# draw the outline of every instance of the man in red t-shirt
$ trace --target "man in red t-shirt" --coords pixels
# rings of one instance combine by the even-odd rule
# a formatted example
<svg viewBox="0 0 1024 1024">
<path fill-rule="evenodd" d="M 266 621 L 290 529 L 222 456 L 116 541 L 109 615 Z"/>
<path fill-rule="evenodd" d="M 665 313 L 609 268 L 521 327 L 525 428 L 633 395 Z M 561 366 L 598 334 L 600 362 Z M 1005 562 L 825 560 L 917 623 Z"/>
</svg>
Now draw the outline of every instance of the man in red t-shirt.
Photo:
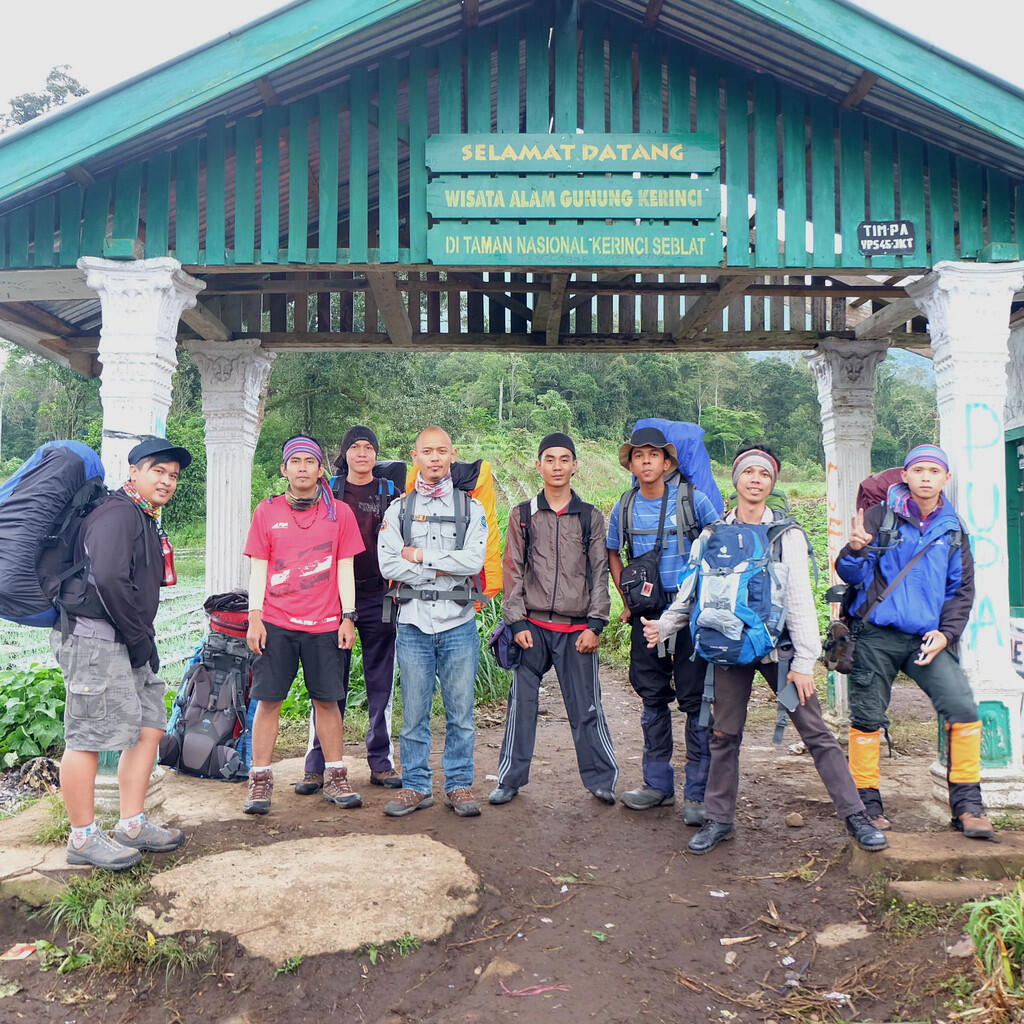
<svg viewBox="0 0 1024 1024">
<path fill-rule="evenodd" d="M 352 791 L 343 762 L 343 708 L 347 685 L 346 662 L 354 641 L 355 588 L 352 558 L 365 549 L 351 508 L 336 501 L 323 480 L 324 455 L 321 446 L 312 438 L 297 435 L 284 443 L 281 472 L 289 483 L 285 493 L 262 502 L 256 507 L 244 551 L 251 559 L 248 646 L 258 657 L 254 665 L 251 696 L 259 700 L 253 724 L 253 755 L 244 814 L 267 814 L 274 784 L 270 761 L 278 732 L 280 711 L 301 661 L 306 688 L 316 709 L 318 730 L 325 757 L 324 799 L 341 807 L 361 807 L 361 797 Z"/>
</svg>

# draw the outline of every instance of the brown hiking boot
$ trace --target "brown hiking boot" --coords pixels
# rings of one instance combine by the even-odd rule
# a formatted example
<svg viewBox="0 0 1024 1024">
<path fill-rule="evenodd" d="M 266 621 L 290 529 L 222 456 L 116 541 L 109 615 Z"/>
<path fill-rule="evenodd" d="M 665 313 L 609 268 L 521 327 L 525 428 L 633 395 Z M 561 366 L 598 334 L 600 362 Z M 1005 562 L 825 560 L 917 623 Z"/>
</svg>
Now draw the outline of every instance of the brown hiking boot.
<svg viewBox="0 0 1024 1024">
<path fill-rule="evenodd" d="M 446 793 L 444 797 L 444 805 L 453 810 L 456 815 L 462 817 L 479 816 L 481 812 L 479 804 L 476 800 L 470 788 L 466 787 L 458 787 Z"/>
<path fill-rule="evenodd" d="M 353 791 L 347 777 L 347 768 L 343 766 L 333 768 L 329 767 L 325 768 L 323 792 L 323 799 L 342 808 L 356 808 L 362 806 L 361 796 Z"/>
<path fill-rule="evenodd" d="M 892 827 L 891 821 L 883 814 L 879 814 L 879 815 L 871 819 L 871 824 L 877 829 L 881 831 L 889 831 Z"/>
<path fill-rule="evenodd" d="M 395 800 L 388 803 L 384 806 L 384 813 L 389 816 L 398 817 L 405 816 L 417 810 L 433 806 L 434 802 L 432 795 L 428 793 L 424 794 L 408 788 L 403 788 L 397 792 Z"/>
<path fill-rule="evenodd" d="M 393 789 L 398 789 L 402 788 L 402 779 L 400 773 L 393 768 L 389 768 L 382 771 L 371 771 L 370 780 L 372 785 L 381 786 Z"/>
<path fill-rule="evenodd" d="M 294 790 L 297 795 L 310 795 L 314 794 L 323 788 L 324 782 L 324 775 L 321 773 L 305 772 L 302 781 L 295 783 Z"/>
<path fill-rule="evenodd" d="M 994 838 L 994 829 L 987 817 L 982 813 L 965 812 L 950 821 L 953 827 L 962 832 L 968 838 L 983 840 L 990 840 Z"/>
<path fill-rule="evenodd" d="M 243 807 L 243 813 L 264 815 L 269 812 L 274 783 L 272 769 L 259 772 L 250 772 L 249 779 L 248 798 Z"/>
</svg>

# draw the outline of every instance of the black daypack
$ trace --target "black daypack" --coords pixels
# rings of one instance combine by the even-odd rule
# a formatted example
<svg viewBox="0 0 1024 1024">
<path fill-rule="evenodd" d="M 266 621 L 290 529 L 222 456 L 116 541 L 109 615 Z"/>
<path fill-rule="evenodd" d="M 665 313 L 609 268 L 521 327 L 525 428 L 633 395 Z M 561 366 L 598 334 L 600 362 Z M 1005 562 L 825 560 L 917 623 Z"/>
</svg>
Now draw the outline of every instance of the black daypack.
<svg viewBox="0 0 1024 1024">
<path fill-rule="evenodd" d="M 185 673 L 174 701 L 167 729 L 160 741 L 158 763 L 193 776 L 232 782 L 245 780 L 248 776 L 251 759 L 251 723 L 249 695 L 253 657 L 243 638 L 223 633 L 211 628 Z"/>
<path fill-rule="evenodd" d="M 653 531 L 646 530 L 640 531 L 632 530 L 632 509 L 638 488 L 628 493 L 629 502 L 627 507 L 627 495 L 623 495 L 620 515 L 629 561 L 620 574 L 619 585 L 629 610 L 634 615 L 645 615 L 659 614 L 668 605 L 668 598 L 661 581 L 660 566 L 664 536 L 668 533 L 676 534 L 676 529 L 665 530 L 665 524 L 668 500 L 668 486 L 662 493 L 658 528 Z M 655 534 L 655 547 L 639 556 L 633 555 L 632 535 Z M 693 487 L 689 485 L 690 510 L 693 515 L 692 500 Z M 624 526 L 628 520 L 630 527 Z"/>
<path fill-rule="evenodd" d="M 385 499 L 385 507 L 396 497 L 405 491 L 407 474 L 407 464 L 400 460 L 376 461 L 372 471 L 373 478 L 378 481 L 378 494 Z M 336 499 L 343 500 L 347 481 L 347 464 L 341 457 L 336 464 L 338 474 L 330 478 L 329 485 Z"/>
</svg>

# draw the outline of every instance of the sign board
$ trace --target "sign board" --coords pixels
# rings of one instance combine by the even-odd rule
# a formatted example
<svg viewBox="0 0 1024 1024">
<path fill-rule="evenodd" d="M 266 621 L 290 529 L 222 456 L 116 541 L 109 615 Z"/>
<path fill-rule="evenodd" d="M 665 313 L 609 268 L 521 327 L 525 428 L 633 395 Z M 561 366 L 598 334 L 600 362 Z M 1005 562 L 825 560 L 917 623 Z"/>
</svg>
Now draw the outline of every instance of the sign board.
<svg viewBox="0 0 1024 1024">
<path fill-rule="evenodd" d="M 906 220 L 862 221 L 857 228 L 858 247 L 862 256 L 880 256 L 913 255 L 916 248 L 916 236 L 913 222 Z"/>
<path fill-rule="evenodd" d="M 433 177 L 427 187 L 427 210 L 432 220 L 427 235 L 428 259 L 436 264 L 520 266 L 716 266 L 722 261 L 719 143 L 716 136 L 684 133 L 533 135 L 432 135 L 426 142 L 426 164 Z"/>
</svg>

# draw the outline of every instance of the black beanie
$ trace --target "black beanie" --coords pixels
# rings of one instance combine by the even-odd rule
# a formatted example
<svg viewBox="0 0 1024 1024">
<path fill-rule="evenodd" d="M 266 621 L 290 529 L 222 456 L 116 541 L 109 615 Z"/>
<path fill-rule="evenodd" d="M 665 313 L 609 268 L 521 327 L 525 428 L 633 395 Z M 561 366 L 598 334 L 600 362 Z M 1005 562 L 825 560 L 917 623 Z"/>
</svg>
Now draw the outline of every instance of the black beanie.
<svg viewBox="0 0 1024 1024">
<path fill-rule="evenodd" d="M 350 428 L 343 437 L 341 448 L 341 455 L 344 456 L 347 451 L 356 441 L 363 440 L 368 441 L 374 449 L 375 453 L 379 454 L 379 444 L 377 436 L 371 428 L 361 425 L 357 425 Z"/>
<path fill-rule="evenodd" d="M 538 460 L 540 460 L 544 451 L 550 448 L 562 447 L 567 449 L 572 453 L 574 460 L 576 457 L 576 451 L 573 440 L 566 434 L 561 432 L 555 432 L 546 436 L 540 443 L 538 451 Z"/>
</svg>

